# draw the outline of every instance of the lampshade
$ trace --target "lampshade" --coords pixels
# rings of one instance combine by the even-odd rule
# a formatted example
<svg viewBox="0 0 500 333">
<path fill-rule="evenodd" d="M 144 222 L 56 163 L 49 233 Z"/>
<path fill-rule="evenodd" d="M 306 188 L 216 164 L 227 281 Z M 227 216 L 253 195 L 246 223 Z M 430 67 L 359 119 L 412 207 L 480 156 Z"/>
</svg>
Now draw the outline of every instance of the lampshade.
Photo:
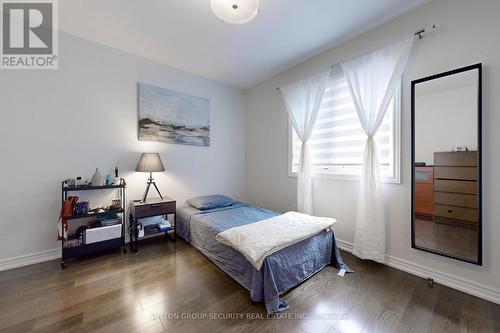
<svg viewBox="0 0 500 333">
<path fill-rule="evenodd" d="M 159 154 L 157 153 L 143 153 L 139 161 L 135 171 L 138 172 L 163 172 L 166 170 L 165 169 Z"/>
<path fill-rule="evenodd" d="M 228 23 L 235 24 L 243 24 L 248 22 L 252 20 L 257 14 L 259 10 L 260 4 L 260 0 L 210 0 L 211 8 L 215 15 L 222 20 Z"/>
</svg>

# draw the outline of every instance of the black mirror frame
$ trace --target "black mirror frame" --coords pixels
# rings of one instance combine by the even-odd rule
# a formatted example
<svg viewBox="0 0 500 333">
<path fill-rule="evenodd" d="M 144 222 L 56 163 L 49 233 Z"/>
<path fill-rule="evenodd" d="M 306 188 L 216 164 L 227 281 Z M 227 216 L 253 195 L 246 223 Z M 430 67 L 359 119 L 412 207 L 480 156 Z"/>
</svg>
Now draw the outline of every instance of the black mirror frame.
<svg viewBox="0 0 500 333">
<path fill-rule="evenodd" d="M 412 81 L 411 84 L 411 184 L 412 188 L 411 199 L 411 219 L 412 223 L 411 230 L 411 236 L 412 248 L 427 252 L 436 254 L 461 261 L 470 263 L 482 266 L 483 262 L 482 239 L 482 165 L 482 63 L 478 63 L 473 65 L 468 66 L 437 74 Z M 478 140 L 478 193 L 477 197 L 478 203 L 478 261 L 469 260 L 418 246 L 415 243 L 415 159 L 415 88 L 416 84 L 459 73 L 465 72 L 470 70 L 478 70 L 478 122 L 477 126 Z"/>
</svg>

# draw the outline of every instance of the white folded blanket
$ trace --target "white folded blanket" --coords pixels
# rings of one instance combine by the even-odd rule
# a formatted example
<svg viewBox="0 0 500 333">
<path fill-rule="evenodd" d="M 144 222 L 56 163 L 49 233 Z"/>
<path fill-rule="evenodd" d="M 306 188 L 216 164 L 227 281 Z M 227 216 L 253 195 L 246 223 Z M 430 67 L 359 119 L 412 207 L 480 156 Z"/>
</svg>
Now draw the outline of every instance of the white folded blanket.
<svg viewBox="0 0 500 333">
<path fill-rule="evenodd" d="M 316 217 L 296 212 L 287 212 L 287 213 L 268 219 L 249 224 L 228 229 L 218 234 L 216 240 L 237 250 L 259 271 L 266 257 L 286 247 L 299 242 L 330 228 L 337 221 L 333 218 Z"/>
</svg>

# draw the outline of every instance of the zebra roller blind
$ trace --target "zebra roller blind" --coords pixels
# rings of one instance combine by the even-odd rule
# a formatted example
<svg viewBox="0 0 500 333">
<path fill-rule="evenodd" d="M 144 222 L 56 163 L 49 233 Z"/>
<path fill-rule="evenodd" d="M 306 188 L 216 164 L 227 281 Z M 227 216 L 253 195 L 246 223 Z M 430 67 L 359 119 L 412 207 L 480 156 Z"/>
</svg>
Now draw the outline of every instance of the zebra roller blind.
<svg viewBox="0 0 500 333">
<path fill-rule="evenodd" d="M 366 135 L 361 126 L 343 73 L 339 65 L 332 69 L 332 73 L 321 105 L 313 134 L 310 141 L 312 163 L 318 171 L 328 173 L 351 174 L 360 174 L 363 158 L 363 151 L 366 140 Z M 382 125 L 375 137 L 377 145 L 379 161 L 384 176 L 391 176 L 394 158 L 394 124 L 395 104 L 393 99 L 386 114 Z M 292 172 L 297 172 L 301 143 L 292 127 Z"/>
</svg>

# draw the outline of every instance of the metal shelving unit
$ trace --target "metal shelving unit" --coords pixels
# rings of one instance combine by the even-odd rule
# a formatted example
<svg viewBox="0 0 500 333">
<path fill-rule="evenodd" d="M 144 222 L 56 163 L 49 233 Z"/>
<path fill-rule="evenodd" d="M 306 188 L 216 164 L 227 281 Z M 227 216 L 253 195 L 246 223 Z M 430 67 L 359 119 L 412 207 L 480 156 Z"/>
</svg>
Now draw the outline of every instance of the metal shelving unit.
<svg viewBox="0 0 500 333">
<path fill-rule="evenodd" d="M 89 244 L 82 244 L 78 246 L 70 247 L 66 247 L 66 240 L 61 241 L 62 252 L 61 265 L 62 268 L 66 268 L 65 259 L 72 257 L 76 257 L 85 255 L 98 253 L 104 251 L 121 248 L 125 253 L 125 230 L 126 226 L 125 205 L 125 193 L 126 187 L 124 179 L 121 179 L 121 183 L 117 185 L 89 186 L 77 186 L 67 187 L 63 181 L 61 185 L 61 209 L 63 206 L 65 201 L 68 197 L 68 193 L 82 191 L 111 190 L 117 190 L 119 197 L 121 200 L 121 207 L 122 208 L 99 213 L 91 213 L 83 215 L 62 216 L 62 221 L 67 221 L 68 224 L 76 220 L 90 218 L 96 218 L 110 216 L 117 214 L 121 214 L 121 236 L 116 238 Z M 62 223 L 62 233 L 64 236 L 64 223 Z"/>
</svg>

